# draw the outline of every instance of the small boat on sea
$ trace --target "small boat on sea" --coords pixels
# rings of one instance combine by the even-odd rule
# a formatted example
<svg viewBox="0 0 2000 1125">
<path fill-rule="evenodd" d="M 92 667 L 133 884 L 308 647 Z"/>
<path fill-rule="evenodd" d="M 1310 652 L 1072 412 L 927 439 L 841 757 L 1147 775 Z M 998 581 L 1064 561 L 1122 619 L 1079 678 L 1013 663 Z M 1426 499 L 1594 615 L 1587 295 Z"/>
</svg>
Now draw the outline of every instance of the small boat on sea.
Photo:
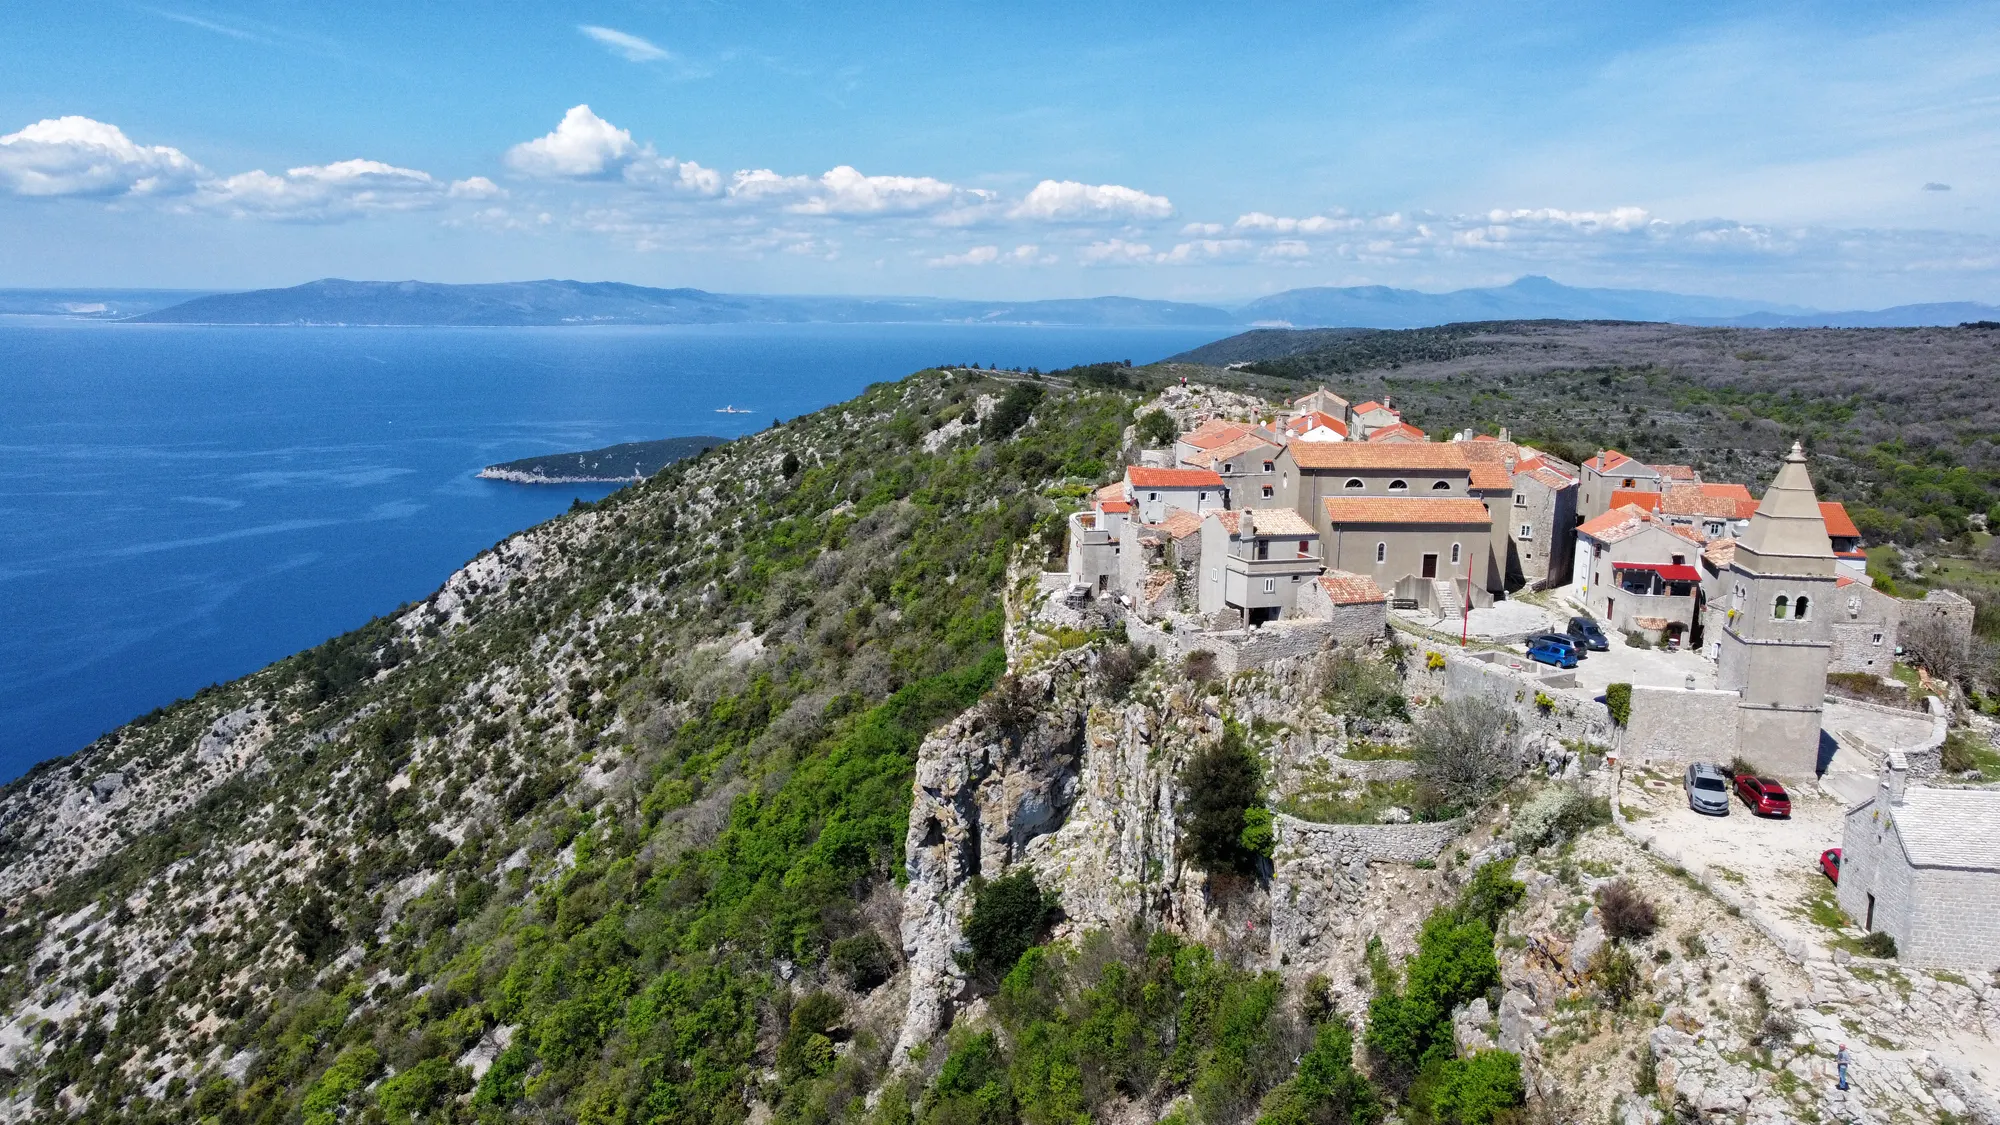
<svg viewBox="0 0 2000 1125">
<path fill-rule="evenodd" d="M 731 405 L 726 405 L 718 409 L 714 412 L 728 414 L 748 414 L 753 412 L 745 408 L 738 408 Z"/>
</svg>

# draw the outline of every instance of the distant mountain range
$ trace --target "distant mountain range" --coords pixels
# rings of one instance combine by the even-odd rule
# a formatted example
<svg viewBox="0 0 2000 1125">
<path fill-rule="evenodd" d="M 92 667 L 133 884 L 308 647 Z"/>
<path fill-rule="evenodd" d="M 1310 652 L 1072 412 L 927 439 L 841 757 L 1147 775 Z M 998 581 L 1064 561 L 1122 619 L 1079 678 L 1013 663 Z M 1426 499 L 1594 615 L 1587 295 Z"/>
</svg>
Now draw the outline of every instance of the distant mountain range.
<svg viewBox="0 0 2000 1125">
<path fill-rule="evenodd" d="M 102 317 L 125 316 L 140 322 L 264 325 L 451 325 L 480 326 L 762 323 L 953 323 L 1112 326 L 1417 328 L 1458 322 L 1544 319 L 1642 321 L 1749 327 L 1914 327 L 2000 319 L 2000 306 L 1968 302 L 1914 304 L 1879 310 L 1826 312 L 1775 303 L 1642 290 L 1571 287 L 1534 275 L 1504 286 L 1433 293 L 1377 286 L 1297 288 L 1231 307 L 1116 297 L 1009 302 L 910 297 L 785 296 L 721 294 L 690 288 L 661 289 L 618 283 L 553 280 L 471 285 L 326 279 L 290 288 L 204 295 L 160 308 L 161 293 L 150 291 L 114 301 L 73 291 L 0 291 L 0 312 L 35 312 Z"/>
<path fill-rule="evenodd" d="M 952 299 L 733 295 L 688 288 L 658 289 L 620 283 L 553 280 L 495 284 L 449 285 L 419 282 L 362 282 L 328 279 L 288 288 L 208 296 L 133 318 L 152 323 L 502 326 L 624 324 L 806 323 L 966 323 L 1122 326 L 1212 325 L 1224 329 L 1240 323 L 1230 312 L 1208 306 L 1117 297 L 1019 302 L 983 302 Z"/>
</svg>

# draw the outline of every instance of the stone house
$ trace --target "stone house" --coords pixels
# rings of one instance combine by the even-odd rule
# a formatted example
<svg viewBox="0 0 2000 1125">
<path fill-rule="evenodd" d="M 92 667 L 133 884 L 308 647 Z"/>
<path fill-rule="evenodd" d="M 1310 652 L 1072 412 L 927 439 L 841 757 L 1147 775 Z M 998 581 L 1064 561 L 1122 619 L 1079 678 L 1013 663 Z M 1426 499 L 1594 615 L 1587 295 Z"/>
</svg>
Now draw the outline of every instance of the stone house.
<svg viewBox="0 0 2000 1125">
<path fill-rule="evenodd" d="M 1120 548 L 1116 555 L 1118 566 L 1116 585 L 1119 590 L 1138 599 L 1143 591 L 1158 593 L 1158 575 L 1164 573 L 1173 576 L 1173 585 L 1183 573 L 1190 575 L 1199 561 L 1201 518 L 1185 510 L 1173 509 L 1160 522 L 1148 523 L 1129 518 L 1120 528 Z"/>
<path fill-rule="evenodd" d="M 1655 511 L 1660 519 L 1701 539 L 1709 540 L 1740 535 L 1745 529 L 1758 504 L 1744 485 L 1719 483 L 1682 484 L 1668 484 L 1655 499 Z"/>
<path fill-rule="evenodd" d="M 1470 496 L 1417 497 L 1367 496 L 1331 496 L 1321 500 L 1326 563 L 1331 568 L 1365 576 L 1391 594 L 1399 605 L 1424 609 L 1445 617 L 1458 616 L 1469 593 L 1473 607 L 1489 607 L 1504 588 L 1504 576 L 1492 567 L 1492 518 L 1481 501 Z"/>
<path fill-rule="evenodd" d="M 1256 427 L 1248 423 L 1209 418 L 1194 429 L 1181 434 L 1176 438 L 1173 448 L 1173 465 L 1177 467 L 1190 467 L 1197 456 L 1232 442 L 1253 432 Z"/>
<path fill-rule="evenodd" d="M 1426 442 L 1429 438 L 1426 432 L 1408 423 L 1400 420 L 1389 425 L 1373 429 L 1369 433 L 1366 440 L 1377 443 L 1388 442 L 1398 442 L 1403 443 Z"/>
<path fill-rule="evenodd" d="M 1118 579 L 1121 548 L 1119 531 L 1124 521 L 1120 518 L 1114 526 L 1097 510 L 1074 512 L 1068 518 L 1067 575 L 1072 586 L 1088 587 L 1094 595 L 1110 593 Z"/>
<path fill-rule="evenodd" d="M 1275 505 L 1277 492 L 1276 460 L 1286 443 L 1253 431 L 1233 441 L 1193 455 L 1187 461 L 1187 467 L 1212 469 L 1220 476 L 1230 498 L 1240 505 Z"/>
<path fill-rule="evenodd" d="M 1841 874 L 1836 892 L 1841 908 L 1867 931 L 1887 933 L 1895 940 L 1898 960 L 1913 967 L 1984 972 L 2000 968 L 2000 844 L 2000 791 L 1908 786 L 1907 765 L 1900 752 L 1890 752 L 1876 794 L 1846 812 L 1843 825 Z"/>
<path fill-rule="evenodd" d="M 1831 645 L 1828 672 L 1890 674 L 1897 649 L 1897 634 L 1901 619 L 1901 601 L 1843 573 L 1836 579 L 1832 620 L 1829 626 Z"/>
<path fill-rule="evenodd" d="M 1401 415 L 1384 402 L 1376 402 L 1371 400 L 1351 407 L 1350 432 L 1351 436 L 1364 440 L 1376 430 L 1401 423 Z"/>
<path fill-rule="evenodd" d="M 1164 469 L 1128 465 L 1124 482 L 1127 499 L 1133 504 L 1136 517 L 1144 523 L 1159 523 L 1170 510 L 1186 511 L 1198 517 L 1205 512 L 1228 508 L 1228 494 L 1220 475 L 1211 469 Z"/>
<path fill-rule="evenodd" d="M 1659 471 L 1614 450 L 1606 450 L 1583 462 L 1579 481 L 1578 512 L 1588 521 L 1617 507 L 1611 496 L 1614 491 L 1637 491 L 1657 493 L 1663 490 L 1664 479 Z"/>
<path fill-rule="evenodd" d="M 1331 571 L 1303 583 L 1297 599 L 1297 616 L 1329 622 L 1333 639 L 1344 644 L 1358 644 L 1381 638 L 1387 629 L 1387 594 L 1368 577 L 1343 571 Z"/>
<path fill-rule="evenodd" d="M 1834 502 L 1820 502 L 1820 508 L 1835 555 L 1837 570 L 1841 574 L 1871 585 L 1873 581 L 1867 574 L 1867 558 L 1860 531 L 1842 503 Z"/>
<path fill-rule="evenodd" d="M 1502 518 L 1511 543 L 1510 577 L 1517 574 L 1524 585 L 1536 589 L 1547 589 L 1570 584 L 1576 539 L 1578 482 L 1537 457 L 1517 460 L 1510 475 L 1513 487 L 1508 510 Z"/>
<path fill-rule="evenodd" d="M 1346 441 L 1349 436 L 1349 429 L 1346 423 L 1333 415 L 1319 411 L 1310 411 L 1289 419 L 1282 427 L 1283 434 L 1289 441 Z"/>
<path fill-rule="evenodd" d="M 1579 525 L 1575 534 L 1576 592 L 1593 616 L 1621 630 L 1639 633 L 1655 640 L 1677 637 L 1698 644 L 1704 593 L 1695 563 L 1704 545 L 1636 505 L 1626 505 Z"/>
<path fill-rule="evenodd" d="M 1346 399 L 1322 386 L 1314 391 L 1293 400 L 1291 404 L 1291 415 L 1299 416 L 1317 413 L 1328 416 L 1341 423 L 1343 435 L 1354 417 L 1352 405 Z"/>
<path fill-rule="evenodd" d="M 1290 508 L 1261 508 L 1236 511 L 1210 511 L 1202 521 L 1197 607 L 1202 616 L 1215 621 L 1222 614 L 1234 616 L 1231 625 L 1255 626 L 1293 614 L 1302 584 L 1318 577 L 1323 565 L 1319 536 L 1312 526 Z"/>
</svg>

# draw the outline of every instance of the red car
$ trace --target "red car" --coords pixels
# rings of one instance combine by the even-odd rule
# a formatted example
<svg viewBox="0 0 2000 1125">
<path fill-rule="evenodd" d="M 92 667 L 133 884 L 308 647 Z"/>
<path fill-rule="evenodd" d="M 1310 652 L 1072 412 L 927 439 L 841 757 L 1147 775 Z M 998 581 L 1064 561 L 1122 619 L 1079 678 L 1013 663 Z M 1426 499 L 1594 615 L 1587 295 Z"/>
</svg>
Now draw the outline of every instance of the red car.
<svg viewBox="0 0 2000 1125">
<path fill-rule="evenodd" d="M 1822 852 L 1819 858 L 1819 867 L 1832 883 L 1838 884 L 1842 853 L 1842 848 L 1832 848 Z"/>
<path fill-rule="evenodd" d="M 1789 795 L 1782 785 L 1777 781 L 1748 774 L 1741 774 L 1734 777 L 1738 795 L 1755 814 L 1785 818 L 1789 818 L 1791 811 Z"/>
</svg>

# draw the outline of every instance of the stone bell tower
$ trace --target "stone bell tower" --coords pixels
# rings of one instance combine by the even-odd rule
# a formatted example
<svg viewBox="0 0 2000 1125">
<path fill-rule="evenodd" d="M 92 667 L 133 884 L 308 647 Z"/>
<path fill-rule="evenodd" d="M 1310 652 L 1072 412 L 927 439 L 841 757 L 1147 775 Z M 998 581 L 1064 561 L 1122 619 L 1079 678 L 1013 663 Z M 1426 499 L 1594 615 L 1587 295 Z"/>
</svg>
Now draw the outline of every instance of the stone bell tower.
<svg viewBox="0 0 2000 1125">
<path fill-rule="evenodd" d="M 1793 778 L 1812 778 L 1817 769 L 1836 580 L 1835 559 L 1801 446 L 1795 443 L 1738 542 L 1725 593 L 1730 607 L 1718 647 L 1718 686 L 1739 692 L 1737 751 L 1760 771 Z"/>
</svg>

